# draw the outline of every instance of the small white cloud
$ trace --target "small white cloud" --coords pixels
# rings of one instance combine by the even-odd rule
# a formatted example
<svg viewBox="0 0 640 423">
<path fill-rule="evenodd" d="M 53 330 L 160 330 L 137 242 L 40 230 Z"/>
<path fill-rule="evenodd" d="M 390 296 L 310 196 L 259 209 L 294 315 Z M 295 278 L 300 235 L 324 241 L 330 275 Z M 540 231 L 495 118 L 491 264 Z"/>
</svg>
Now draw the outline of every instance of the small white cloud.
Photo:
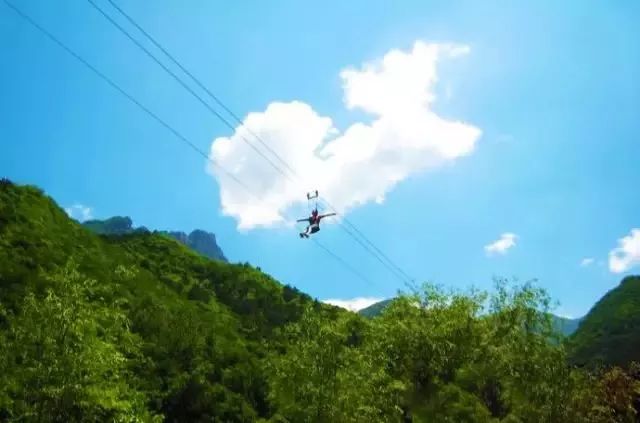
<svg viewBox="0 0 640 423">
<path fill-rule="evenodd" d="M 623 273 L 640 264 L 640 229 L 635 228 L 631 230 L 630 234 L 618 240 L 618 247 L 614 248 L 609 254 L 609 270 L 614 273 Z"/>
<path fill-rule="evenodd" d="M 587 257 L 589 258 L 583 258 L 580 263 L 580 266 L 585 267 L 589 266 L 595 262 L 594 258 Z"/>
<path fill-rule="evenodd" d="M 76 204 L 65 208 L 65 212 L 72 218 L 77 220 L 81 222 L 92 219 L 93 217 L 92 213 L 93 211 L 91 207 L 85 206 L 81 204 Z"/>
<path fill-rule="evenodd" d="M 207 169 L 216 179 L 220 187 L 222 213 L 237 219 L 239 229 L 276 226 L 283 223 L 281 215 L 306 202 L 305 190 L 316 189 L 342 213 L 371 202 L 379 202 L 399 183 L 417 173 L 437 168 L 472 153 L 481 135 L 480 129 L 468 123 L 439 116 L 432 107 L 436 98 L 437 66 L 442 60 L 467 54 L 470 50 L 468 46 L 418 42 L 409 51 L 391 50 L 381 58 L 358 67 L 347 67 L 340 72 L 344 106 L 350 110 L 357 109 L 371 116 L 369 120 L 354 123 L 340 132 L 330 117 L 320 115 L 311 105 L 298 101 L 270 103 L 264 111 L 249 113 L 232 135 L 215 139 L 210 148 L 210 161 L 221 166 L 261 196 L 261 202 L 237 185 L 233 178 L 209 162 Z M 287 169 L 254 139 L 255 134 L 297 172 L 299 181 L 294 177 L 286 177 L 272 167 L 244 141 L 250 141 L 286 173 Z"/>
<path fill-rule="evenodd" d="M 508 250 L 516 245 L 516 240 L 518 236 L 513 233 L 503 233 L 499 239 L 485 246 L 484 248 L 487 255 L 500 254 L 505 254 Z"/>
<path fill-rule="evenodd" d="M 376 303 L 384 300 L 383 298 L 365 297 L 357 297 L 352 299 L 331 299 L 323 300 L 322 302 L 343 308 L 352 311 L 358 311 Z"/>
</svg>

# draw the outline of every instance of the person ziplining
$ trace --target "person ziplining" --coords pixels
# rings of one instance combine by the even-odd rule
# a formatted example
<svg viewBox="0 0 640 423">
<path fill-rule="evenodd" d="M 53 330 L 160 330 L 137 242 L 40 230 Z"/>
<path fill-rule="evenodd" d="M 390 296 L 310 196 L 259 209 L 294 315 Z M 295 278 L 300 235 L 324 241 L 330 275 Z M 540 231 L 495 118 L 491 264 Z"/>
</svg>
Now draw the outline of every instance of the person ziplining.
<svg viewBox="0 0 640 423">
<path fill-rule="evenodd" d="M 312 210 L 311 214 L 308 218 L 298 219 L 297 222 L 309 222 L 304 232 L 299 233 L 300 238 L 309 238 L 309 235 L 316 233 L 320 230 L 320 222 L 323 218 L 336 215 L 336 213 L 319 214 L 316 199 L 316 204 L 314 209 Z M 314 195 L 307 193 L 307 198 L 309 201 L 314 198 L 318 199 L 318 191 L 316 190 Z"/>
</svg>

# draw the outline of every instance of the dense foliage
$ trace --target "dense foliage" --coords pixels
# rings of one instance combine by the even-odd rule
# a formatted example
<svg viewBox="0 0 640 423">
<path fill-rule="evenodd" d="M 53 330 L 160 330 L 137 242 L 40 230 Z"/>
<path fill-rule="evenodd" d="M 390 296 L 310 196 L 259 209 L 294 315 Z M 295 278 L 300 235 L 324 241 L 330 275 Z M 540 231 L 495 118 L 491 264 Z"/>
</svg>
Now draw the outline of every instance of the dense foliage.
<svg viewBox="0 0 640 423">
<path fill-rule="evenodd" d="M 567 365 L 567 353 L 548 311 L 549 298 L 532 284 L 512 285 L 498 280 L 494 292 L 446 292 L 430 285 L 390 302 L 377 317 L 369 318 L 324 305 L 250 267 L 209 260 L 171 238 L 157 233 L 134 233 L 121 236 L 99 236 L 78 225 L 35 187 L 17 187 L 7 181 L 0 182 L 0 421 L 46 421 L 393 422 L 540 422 L 635 422 L 639 387 L 637 368 L 614 368 L 592 373 Z"/>
<path fill-rule="evenodd" d="M 10 419 L 28 419 L 38 415 L 57 421 L 101 420 L 112 417 L 163 415 L 172 420 L 254 421 L 257 415 L 270 416 L 266 375 L 263 364 L 267 351 L 280 345 L 274 329 L 299 318 L 306 304 L 319 309 L 321 305 L 293 288 L 281 285 L 249 265 L 232 265 L 207 259 L 167 236 L 146 232 L 114 237 L 102 237 L 92 233 L 73 221 L 37 188 L 16 186 L 6 181 L 0 186 L 0 370 L 0 415 Z"/>
<path fill-rule="evenodd" d="M 591 373 L 568 366 L 566 353 L 548 310 L 549 300 L 543 292 L 530 284 L 510 286 L 504 281 L 498 281 L 493 294 L 472 291 L 467 293 L 447 292 L 428 285 L 420 292 L 391 301 L 379 316 L 369 320 L 352 315 L 344 315 L 330 323 L 321 321 L 312 310 L 307 311 L 301 320 L 288 327 L 289 347 L 286 354 L 273 360 L 272 396 L 280 413 L 290 421 L 536 422 L 586 422 L 635 421 L 634 401 L 638 399 L 640 385 L 635 377 L 617 368 L 601 373 Z"/>
</svg>

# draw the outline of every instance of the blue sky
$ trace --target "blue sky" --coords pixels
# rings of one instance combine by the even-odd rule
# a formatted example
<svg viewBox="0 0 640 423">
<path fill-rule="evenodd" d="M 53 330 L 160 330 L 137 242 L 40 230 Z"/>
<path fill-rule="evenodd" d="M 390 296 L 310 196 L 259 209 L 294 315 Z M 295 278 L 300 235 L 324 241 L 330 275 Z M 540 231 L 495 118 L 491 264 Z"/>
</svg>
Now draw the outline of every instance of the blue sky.
<svg viewBox="0 0 640 423">
<path fill-rule="evenodd" d="M 635 2 L 492 2 L 437 2 L 329 1 L 311 5 L 290 1 L 229 3 L 156 1 L 152 9 L 142 2 L 120 0 L 119 4 L 174 54 L 241 118 L 254 111 L 271 122 L 266 108 L 275 102 L 306 104 L 342 132 L 357 122 L 372 123 L 372 114 L 346 107 L 341 71 L 381 59 L 392 49 L 410 52 L 416 42 L 464 45 L 469 51 L 459 58 L 437 61 L 437 81 L 429 87 L 436 97 L 429 111 L 443 119 L 462 122 L 482 131 L 471 152 L 423 171 L 413 169 L 386 192 L 382 204 L 370 201 L 350 209 L 347 217 L 411 276 L 449 286 L 490 288 L 492 276 L 536 278 L 560 304 L 560 314 L 581 316 L 626 274 L 639 271 L 640 252 L 640 208 L 638 158 L 640 154 L 640 52 L 639 4 Z M 403 285 L 335 225 L 326 225 L 318 239 L 365 274 L 370 283 L 359 280 L 314 245 L 299 239 L 293 228 L 278 226 L 238 230 L 236 217 L 223 215 L 219 179 L 207 172 L 205 161 L 28 25 L 2 3 L 0 10 L 1 85 L 0 90 L 1 142 L 0 173 L 19 182 L 41 185 L 63 208 L 82 203 L 97 218 L 126 214 L 148 228 L 186 230 L 200 228 L 215 232 L 225 253 L 232 261 L 247 261 L 319 298 L 391 297 Z M 56 2 L 20 1 L 20 7 L 206 151 L 216 139 L 233 144 L 233 134 L 85 2 L 67 0 Z M 349 192 L 363 189 L 378 176 L 373 164 L 362 179 L 346 179 L 337 195 L 346 206 Z M 486 247 L 507 233 L 515 234 L 514 245 L 502 253 L 487 254 Z M 609 253 L 621 259 L 610 266 Z"/>
</svg>

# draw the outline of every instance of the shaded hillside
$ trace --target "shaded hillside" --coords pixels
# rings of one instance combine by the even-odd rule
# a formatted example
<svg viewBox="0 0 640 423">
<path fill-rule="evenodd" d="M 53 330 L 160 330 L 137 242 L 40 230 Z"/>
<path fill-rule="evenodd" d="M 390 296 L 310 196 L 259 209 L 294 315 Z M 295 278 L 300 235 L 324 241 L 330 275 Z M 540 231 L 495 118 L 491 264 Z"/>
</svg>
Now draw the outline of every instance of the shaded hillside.
<svg viewBox="0 0 640 423">
<path fill-rule="evenodd" d="M 633 361 L 640 361 L 640 276 L 630 276 L 623 279 L 617 288 L 613 289 L 600 299 L 585 317 L 579 328 L 571 338 L 571 360 L 578 364 L 588 364 L 592 365 L 600 363 L 609 364 L 626 365 Z"/>
<path fill-rule="evenodd" d="M 228 261 L 222 250 L 218 245 L 214 234 L 201 230 L 195 230 L 188 234 L 178 231 L 159 231 L 159 233 L 167 235 L 179 241 L 190 248 L 206 257 L 227 262 Z M 103 235 L 123 235 L 135 233 L 144 233 L 150 231 L 145 227 L 141 227 L 135 228 L 130 217 L 116 216 L 105 220 L 97 220 L 97 219 L 85 221 L 82 225 L 95 233 Z"/>
<path fill-rule="evenodd" d="M 127 413 L 158 414 L 178 422 L 207 418 L 222 421 L 251 421 L 269 414 L 265 374 L 261 362 L 267 353 L 266 345 L 279 346 L 276 329 L 299 318 L 306 304 L 318 310 L 334 310 L 246 265 L 232 265 L 206 259 L 178 242 L 163 235 L 141 232 L 115 236 L 98 236 L 69 218 L 60 207 L 37 188 L 15 185 L 3 179 L 0 189 L 0 419 L 42 413 L 57 421 L 108 420 Z M 127 221 L 112 222 L 119 228 L 127 227 Z M 64 395 L 64 402 L 54 399 Z"/>
<path fill-rule="evenodd" d="M 557 316 L 552 314 L 552 322 L 554 327 L 557 331 L 565 336 L 571 335 L 578 327 L 583 318 L 571 319 Z M 394 299 L 388 299 L 372 304 L 372 305 L 358 311 L 360 315 L 370 318 L 380 315 L 386 307 L 387 308 Z"/>
</svg>

